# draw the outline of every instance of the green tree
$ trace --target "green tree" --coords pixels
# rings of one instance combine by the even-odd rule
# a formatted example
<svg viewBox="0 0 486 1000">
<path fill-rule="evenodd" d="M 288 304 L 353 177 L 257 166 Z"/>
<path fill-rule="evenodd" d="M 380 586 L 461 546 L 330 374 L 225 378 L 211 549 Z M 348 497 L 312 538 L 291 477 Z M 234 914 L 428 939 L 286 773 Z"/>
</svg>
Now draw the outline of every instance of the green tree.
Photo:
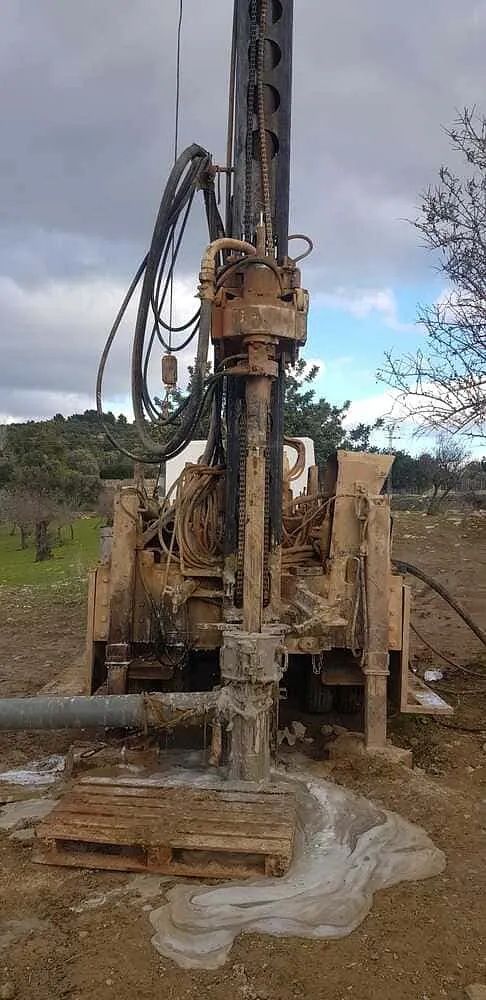
<svg viewBox="0 0 486 1000">
<path fill-rule="evenodd" d="M 44 561 L 52 556 L 49 525 L 66 505 L 80 509 L 96 501 L 100 482 L 99 471 L 95 458 L 87 448 L 69 449 L 60 428 L 60 421 L 42 421 L 9 426 L 5 449 L 10 470 L 8 488 L 12 502 L 18 511 L 17 522 L 26 528 L 28 522 L 33 525 L 36 547 L 36 561 Z"/>
<path fill-rule="evenodd" d="M 423 460 L 400 450 L 396 452 L 392 471 L 393 487 L 394 491 L 416 493 L 424 492 L 431 487 L 432 483 L 431 474 L 431 470 Z"/>
<path fill-rule="evenodd" d="M 346 401 L 341 407 L 331 405 L 328 401 L 321 397 L 317 397 L 314 384 L 319 372 L 318 366 L 307 364 L 304 359 L 300 359 L 294 368 L 288 370 L 286 380 L 284 420 L 284 428 L 286 436 L 310 437 L 314 442 L 316 464 L 322 466 L 333 452 L 339 448 L 346 448 L 350 450 L 369 450 L 372 431 L 382 426 L 382 421 L 378 420 L 372 425 L 360 424 L 349 430 L 344 429 L 343 423 L 349 411 L 350 402 Z"/>
</svg>

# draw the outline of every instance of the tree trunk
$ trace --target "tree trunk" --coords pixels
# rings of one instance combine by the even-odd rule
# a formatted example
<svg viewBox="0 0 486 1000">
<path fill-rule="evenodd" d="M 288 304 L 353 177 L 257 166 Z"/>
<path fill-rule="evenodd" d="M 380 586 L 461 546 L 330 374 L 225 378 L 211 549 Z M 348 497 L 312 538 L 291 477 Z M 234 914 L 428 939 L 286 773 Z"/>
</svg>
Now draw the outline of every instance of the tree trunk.
<svg viewBox="0 0 486 1000">
<path fill-rule="evenodd" d="M 29 531 L 26 526 L 20 525 L 21 549 L 24 550 L 28 547 L 28 539 Z"/>
<path fill-rule="evenodd" d="M 427 507 L 427 515 L 431 515 L 437 512 L 440 505 L 440 500 L 442 499 L 438 496 L 439 490 L 439 486 L 434 485 L 433 489 L 433 493 L 431 498 Z"/>
<path fill-rule="evenodd" d="M 69 524 L 70 532 L 70 537 L 72 543 L 74 540 L 74 531 L 73 524 L 71 523 Z"/>
<path fill-rule="evenodd" d="M 16 522 L 14 521 L 13 520 L 10 531 L 10 536 L 14 536 L 16 534 L 17 526 Z"/>
<path fill-rule="evenodd" d="M 452 485 L 451 487 L 445 488 L 441 494 L 440 491 L 440 487 L 434 487 L 434 492 L 427 509 L 427 514 L 430 515 L 438 513 L 452 489 Z"/>
<path fill-rule="evenodd" d="M 35 562 L 49 560 L 52 556 L 52 554 L 48 534 L 48 526 L 49 522 L 46 520 L 41 520 L 35 524 L 35 535 L 36 553 Z"/>
</svg>

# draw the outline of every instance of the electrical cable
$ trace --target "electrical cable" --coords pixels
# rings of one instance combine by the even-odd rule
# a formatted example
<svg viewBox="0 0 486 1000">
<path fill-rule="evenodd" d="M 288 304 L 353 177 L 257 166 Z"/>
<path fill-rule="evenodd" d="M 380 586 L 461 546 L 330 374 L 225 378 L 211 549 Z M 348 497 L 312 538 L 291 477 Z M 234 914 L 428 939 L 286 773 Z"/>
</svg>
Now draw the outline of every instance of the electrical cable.
<svg viewBox="0 0 486 1000">
<path fill-rule="evenodd" d="M 179 131 L 180 99 L 181 71 L 181 42 L 183 15 L 183 0 L 179 0 L 179 14 L 177 30 L 176 57 L 176 84 L 175 107 L 174 151 L 174 164 L 177 160 L 178 151 Z"/>
<path fill-rule="evenodd" d="M 235 109 L 236 70 L 238 5 L 235 1 L 233 9 L 232 39 L 231 48 L 229 79 L 228 113 L 227 126 L 226 155 L 226 173 L 225 226 L 227 234 L 231 234 L 233 230 L 232 221 L 232 183 L 233 149 Z"/>
<path fill-rule="evenodd" d="M 470 676 L 485 678 L 485 672 L 474 671 L 469 668 L 457 663 L 448 656 L 434 647 L 423 635 L 411 621 L 410 624 L 410 629 L 416 636 L 433 654 L 437 656 L 450 666 Z"/>
<path fill-rule="evenodd" d="M 177 31 L 176 52 L 176 82 L 175 105 L 174 140 L 174 165 L 177 161 L 179 129 L 180 93 L 181 45 L 182 26 L 183 16 L 183 0 L 179 0 L 179 15 Z M 176 253 L 174 242 L 174 232 L 172 233 L 171 248 L 172 262 L 170 272 L 169 331 L 169 345 L 171 345 L 173 316 L 174 268 Z"/>
<path fill-rule="evenodd" d="M 428 586 L 440 596 L 451 606 L 478 638 L 486 647 L 486 633 L 471 617 L 462 607 L 445 587 L 422 570 L 410 563 L 399 560 L 391 560 L 394 566 L 401 575 L 412 575 Z"/>
<path fill-rule="evenodd" d="M 210 241 L 220 235 L 222 224 L 214 194 L 214 180 L 209 171 L 210 155 L 200 146 L 192 144 L 177 159 L 167 181 L 157 216 L 150 248 L 139 268 L 124 299 L 107 339 L 98 370 L 96 389 L 97 410 L 104 430 L 112 444 L 133 461 L 158 464 L 179 453 L 190 438 L 214 384 L 212 379 L 206 379 L 206 372 L 210 324 L 210 302 L 201 308 L 188 322 L 193 324 L 189 337 L 183 342 L 186 347 L 199 332 L 198 345 L 191 396 L 184 401 L 175 413 L 163 418 L 155 402 L 151 399 L 147 383 L 149 362 L 157 329 L 163 343 L 167 343 L 160 333 L 160 326 L 167 327 L 161 314 L 196 188 L 203 186 Z M 137 432 L 142 446 L 142 453 L 135 453 L 121 446 L 104 421 L 102 402 L 102 384 L 108 356 L 125 314 L 142 277 L 143 281 L 139 302 L 132 353 L 132 398 Z M 180 423 L 169 443 L 163 446 L 148 435 L 145 422 L 147 418 L 159 427 Z M 169 275 L 163 275 L 169 256 L 172 238 L 179 218 L 183 221 L 174 246 L 174 258 L 170 264 Z M 147 337 L 146 329 L 150 308 L 152 312 L 154 328 Z"/>
</svg>

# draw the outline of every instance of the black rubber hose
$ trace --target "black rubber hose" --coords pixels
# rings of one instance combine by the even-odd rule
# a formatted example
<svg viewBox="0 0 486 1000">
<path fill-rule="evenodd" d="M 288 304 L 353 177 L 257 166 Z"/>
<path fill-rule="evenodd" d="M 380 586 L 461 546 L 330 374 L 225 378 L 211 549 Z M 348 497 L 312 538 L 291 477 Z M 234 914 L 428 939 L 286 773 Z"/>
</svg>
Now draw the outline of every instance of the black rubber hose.
<svg viewBox="0 0 486 1000">
<path fill-rule="evenodd" d="M 201 307 L 201 311 L 197 352 L 191 386 L 191 394 L 184 412 L 183 422 L 167 445 L 162 448 L 151 440 L 143 431 L 139 425 L 137 425 L 138 432 L 143 444 L 151 454 L 156 454 L 159 461 L 166 461 L 180 452 L 184 448 L 192 433 L 200 417 L 205 399 L 205 378 L 207 363 L 210 333 L 212 305 L 211 301 L 203 300 Z"/>
<path fill-rule="evenodd" d="M 486 633 L 470 616 L 455 599 L 451 593 L 441 584 L 419 568 L 410 563 L 399 560 L 392 560 L 392 563 L 399 573 L 405 575 L 407 574 L 415 577 L 428 586 L 447 602 L 484 645 L 486 647 Z"/>
<path fill-rule="evenodd" d="M 224 464 L 225 457 L 222 438 L 221 417 L 223 401 L 223 381 L 221 377 L 216 385 L 215 391 L 212 404 L 209 431 L 205 448 L 200 460 L 202 464 L 209 465 L 216 464 Z"/>
<path fill-rule="evenodd" d="M 202 303 L 199 325 L 198 347 L 193 382 L 193 393 L 185 414 L 183 423 L 167 447 L 162 449 L 145 430 L 143 381 L 141 375 L 143 368 L 143 352 L 148 314 L 159 265 L 173 221 L 184 206 L 184 199 L 191 197 L 191 187 L 184 181 L 178 186 L 182 176 L 191 160 L 199 160 L 199 169 L 190 171 L 192 183 L 208 167 L 209 155 L 200 146 L 192 146 L 181 154 L 171 172 L 160 206 L 148 255 L 135 329 L 132 356 L 132 400 L 137 430 L 144 449 L 160 461 L 164 461 L 170 452 L 177 450 L 180 442 L 187 439 L 201 401 L 208 354 L 211 310 L 210 303 Z"/>
<path fill-rule="evenodd" d="M 167 347 L 160 328 L 168 328 L 162 316 L 163 306 L 195 192 L 199 185 L 203 188 L 210 241 L 224 234 L 224 227 L 217 206 L 213 186 L 205 182 L 210 164 L 210 153 L 194 143 L 179 156 L 170 174 L 164 190 L 156 221 L 149 251 L 137 272 L 111 330 L 100 363 L 97 380 L 96 395 L 98 415 L 109 440 L 122 453 L 134 461 L 158 464 L 179 453 L 191 438 L 206 402 L 213 395 L 214 377 L 206 379 L 206 372 L 210 333 L 210 305 L 206 304 L 181 328 L 172 328 L 176 333 L 192 327 L 183 344 L 178 344 L 176 349 L 183 349 L 198 334 L 197 354 L 191 388 L 191 396 L 184 400 L 175 413 L 165 418 L 151 398 L 147 383 L 148 367 L 155 336 Z M 104 421 L 102 403 L 102 383 L 108 355 L 129 303 L 142 276 L 143 280 L 132 347 L 132 401 L 137 431 L 143 453 L 137 454 L 126 449 L 118 442 Z M 148 433 L 147 418 L 162 426 L 173 425 L 181 422 L 169 443 L 163 446 Z M 221 434 L 215 409 L 222 399 L 219 390 L 213 406 L 213 423 L 212 446 L 217 441 L 215 451 L 221 452 Z M 147 328 L 150 307 L 155 319 L 149 336 Z M 166 269 L 171 247 L 173 251 L 168 275 Z M 176 240 L 174 240 L 178 220 L 182 220 Z"/>
<path fill-rule="evenodd" d="M 96 405 L 99 420 L 108 439 L 115 448 L 121 453 L 133 461 L 138 462 L 143 462 L 147 460 L 145 455 L 138 455 L 129 451 L 117 440 L 108 427 L 104 418 L 102 402 L 102 386 L 104 373 L 109 353 L 130 301 L 145 270 L 147 257 L 145 257 L 139 267 L 126 294 L 109 334 L 99 364 L 96 382 Z M 148 459 L 149 463 L 158 464 L 156 460 Z"/>
</svg>

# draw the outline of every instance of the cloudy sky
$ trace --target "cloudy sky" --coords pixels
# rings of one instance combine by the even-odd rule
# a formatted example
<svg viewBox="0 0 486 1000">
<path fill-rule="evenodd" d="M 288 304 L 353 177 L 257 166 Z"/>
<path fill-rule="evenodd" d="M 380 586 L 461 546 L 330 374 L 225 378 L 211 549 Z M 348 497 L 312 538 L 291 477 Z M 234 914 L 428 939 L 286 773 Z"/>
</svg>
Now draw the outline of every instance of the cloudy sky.
<svg viewBox="0 0 486 1000">
<path fill-rule="evenodd" d="M 177 0 L 3 0 L 0 40 L 0 420 L 47 416 L 91 407 L 98 357 L 111 321 L 146 247 L 172 156 Z M 486 88 L 486 2 L 482 0 L 365 0 L 297 0 L 295 15 L 292 206 L 292 227 L 311 235 L 317 247 L 303 272 L 313 300 L 307 357 L 321 360 L 320 390 L 336 404 L 352 398 L 352 419 L 371 419 L 390 407 L 374 375 L 386 348 L 407 351 L 419 345 L 422 336 L 414 326 L 417 304 L 437 297 L 443 289 L 410 224 L 422 190 L 433 181 L 442 162 L 451 160 L 443 129 L 464 105 L 480 105 Z M 226 95 L 232 7 L 230 0 L 185 0 L 182 51 L 181 143 L 200 142 L 221 162 L 224 156 Z M 115 408 L 127 406 L 128 330 L 108 374 L 108 399 Z M 178 315 L 192 306 L 193 277 L 188 266 L 178 282 Z M 195 229 L 188 261 L 200 256 L 202 229 Z"/>
</svg>

